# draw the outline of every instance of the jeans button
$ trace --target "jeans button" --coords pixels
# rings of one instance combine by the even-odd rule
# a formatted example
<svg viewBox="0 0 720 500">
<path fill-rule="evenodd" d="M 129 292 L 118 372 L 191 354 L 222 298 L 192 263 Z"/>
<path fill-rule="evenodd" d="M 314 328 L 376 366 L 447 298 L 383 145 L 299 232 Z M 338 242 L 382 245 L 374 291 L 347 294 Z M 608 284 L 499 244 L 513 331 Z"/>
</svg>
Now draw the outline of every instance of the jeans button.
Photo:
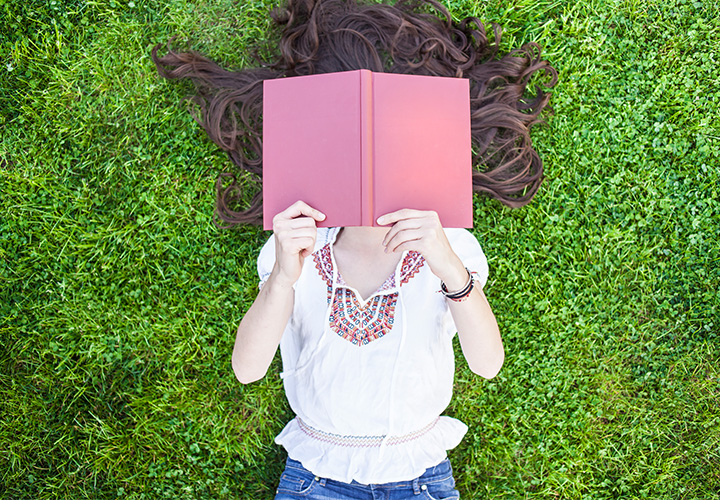
<svg viewBox="0 0 720 500">
<path fill-rule="evenodd" d="M 426 489 L 427 491 L 427 485 L 422 485 L 421 488 L 421 490 L 425 491 Z"/>
</svg>

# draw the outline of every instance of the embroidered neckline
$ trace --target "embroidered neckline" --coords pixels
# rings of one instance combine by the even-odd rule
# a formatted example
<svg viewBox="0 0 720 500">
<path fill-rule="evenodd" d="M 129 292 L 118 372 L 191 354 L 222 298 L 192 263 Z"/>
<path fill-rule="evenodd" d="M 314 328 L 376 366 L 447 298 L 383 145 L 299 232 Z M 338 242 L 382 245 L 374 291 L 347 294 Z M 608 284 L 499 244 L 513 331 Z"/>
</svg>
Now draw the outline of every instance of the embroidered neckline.
<svg viewBox="0 0 720 500">
<path fill-rule="evenodd" d="M 331 289 L 332 286 L 333 274 L 333 264 L 331 252 L 331 243 L 328 243 L 312 255 L 317 269 L 321 277 Z M 407 284 L 411 278 L 417 274 L 424 264 L 424 259 L 420 253 L 415 251 L 408 251 L 404 257 L 400 269 L 400 276 L 399 285 Z M 384 292 L 392 288 L 396 275 L 396 271 L 394 271 L 370 297 L 368 301 L 376 294 Z M 343 287 L 349 288 L 349 286 L 338 272 L 338 284 Z"/>
<path fill-rule="evenodd" d="M 395 309 L 398 298 L 398 287 L 408 283 L 411 278 L 416 275 L 424 264 L 424 259 L 420 253 L 412 251 L 406 253 L 399 267 L 398 284 L 395 288 L 396 272 L 392 273 L 378 289 L 364 303 L 353 290 L 343 281 L 341 276 L 337 273 L 338 285 L 333 295 L 333 264 L 331 242 L 313 254 L 315 265 L 320 277 L 325 281 L 327 288 L 327 301 L 330 308 L 329 321 L 330 329 L 349 342 L 360 347 L 380 338 L 389 333 L 393 326 Z M 393 293 L 386 293 L 394 288 Z"/>
</svg>

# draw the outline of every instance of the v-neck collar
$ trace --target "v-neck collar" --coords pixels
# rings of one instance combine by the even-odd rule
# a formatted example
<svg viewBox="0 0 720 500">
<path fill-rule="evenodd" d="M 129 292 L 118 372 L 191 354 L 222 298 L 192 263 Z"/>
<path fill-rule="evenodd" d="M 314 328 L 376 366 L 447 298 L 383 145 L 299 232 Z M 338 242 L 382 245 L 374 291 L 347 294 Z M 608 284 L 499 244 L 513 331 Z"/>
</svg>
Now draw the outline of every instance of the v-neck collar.
<svg viewBox="0 0 720 500">
<path fill-rule="evenodd" d="M 318 271 L 330 289 L 335 288 L 343 288 L 351 291 L 363 307 L 376 296 L 394 293 L 398 291 L 401 285 L 405 283 L 417 273 L 424 263 L 422 256 L 417 252 L 403 251 L 397 264 L 391 275 L 382 283 L 378 289 L 365 299 L 361 295 L 358 290 L 344 282 L 338 268 L 333 249 L 337 236 L 342 228 L 329 228 L 328 232 L 324 239 L 324 244 L 316 251 L 315 260 Z M 404 268 L 407 268 L 407 276 L 401 276 Z"/>
<path fill-rule="evenodd" d="M 339 234 L 342 228 L 334 228 L 335 230 L 330 236 L 330 240 L 327 245 L 329 249 L 330 263 L 334 271 L 333 275 L 335 278 L 335 286 L 338 288 L 344 288 L 352 292 L 363 307 L 376 296 L 395 292 L 400 287 L 396 276 L 399 276 L 401 270 L 408 252 L 403 251 L 393 272 L 383 282 L 378 288 L 366 298 L 363 298 L 359 291 L 345 282 L 340 273 L 334 253 L 334 245 Z"/>
</svg>

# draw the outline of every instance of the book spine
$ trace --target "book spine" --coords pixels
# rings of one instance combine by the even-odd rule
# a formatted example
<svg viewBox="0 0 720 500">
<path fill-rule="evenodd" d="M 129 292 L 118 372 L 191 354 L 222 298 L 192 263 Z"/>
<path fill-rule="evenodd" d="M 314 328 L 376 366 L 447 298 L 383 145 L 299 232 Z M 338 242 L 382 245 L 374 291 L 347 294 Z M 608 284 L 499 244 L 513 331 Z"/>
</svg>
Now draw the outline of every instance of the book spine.
<svg viewBox="0 0 720 500">
<path fill-rule="evenodd" d="M 361 104 L 360 108 L 361 124 L 361 201 L 362 205 L 361 210 L 361 218 L 363 226 L 372 226 L 376 225 L 374 218 L 374 203 L 373 158 L 374 155 L 373 148 L 373 74 L 370 70 L 360 70 L 360 94 Z"/>
</svg>

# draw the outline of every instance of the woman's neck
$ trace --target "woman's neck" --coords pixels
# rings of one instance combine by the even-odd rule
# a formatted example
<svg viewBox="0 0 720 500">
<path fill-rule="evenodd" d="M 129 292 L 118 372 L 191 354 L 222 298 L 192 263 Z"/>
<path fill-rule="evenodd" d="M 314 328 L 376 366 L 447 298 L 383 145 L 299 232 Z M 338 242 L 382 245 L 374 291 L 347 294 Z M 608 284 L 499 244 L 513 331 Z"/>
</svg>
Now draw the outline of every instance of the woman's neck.
<svg viewBox="0 0 720 500">
<path fill-rule="evenodd" d="M 352 226 L 354 227 L 343 227 L 336 240 L 336 246 L 339 241 L 341 247 L 347 249 L 353 249 L 366 254 L 370 254 L 378 252 L 383 252 L 382 241 L 390 228 L 384 227 Z"/>
<path fill-rule="evenodd" d="M 400 258 L 400 254 L 385 254 L 382 242 L 389 228 L 384 227 L 344 227 L 337 236 L 333 251 L 339 272 L 346 284 L 355 289 L 364 301 L 381 286 L 394 271 Z"/>
</svg>

